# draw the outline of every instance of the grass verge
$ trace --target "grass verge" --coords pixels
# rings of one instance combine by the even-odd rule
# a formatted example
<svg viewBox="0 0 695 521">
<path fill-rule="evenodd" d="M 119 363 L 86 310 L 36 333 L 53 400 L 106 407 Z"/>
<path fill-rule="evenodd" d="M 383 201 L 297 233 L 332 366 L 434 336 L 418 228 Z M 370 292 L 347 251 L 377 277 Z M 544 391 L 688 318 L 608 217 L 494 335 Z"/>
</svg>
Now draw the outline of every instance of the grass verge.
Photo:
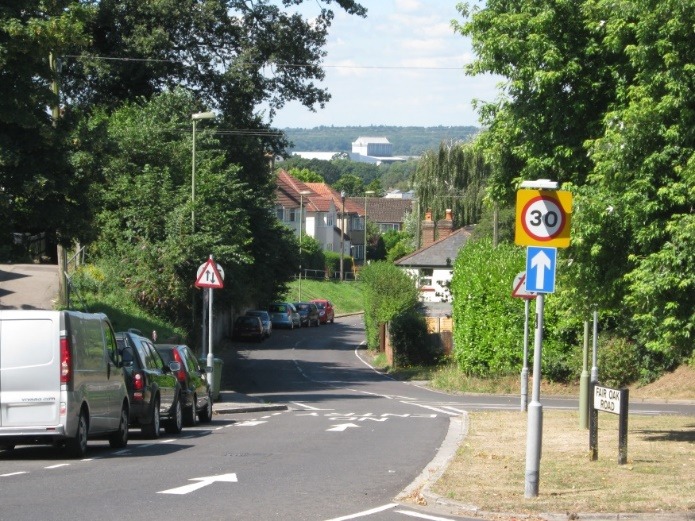
<svg viewBox="0 0 695 521">
<path fill-rule="evenodd" d="M 290 283 L 288 291 L 284 297 L 285 300 L 291 302 L 301 300 L 305 301 L 315 299 L 324 299 L 331 300 L 334 305 L 336 314 L 363 312 L 364 306 L 361 285 L 358 281 L 320 281 L 308 279 L 302 279 L 301 284 L 301 298 L 300 296 L 299 281 L 296 280 Z"/>
<path fill-rule="evenodd" d="M 695 455 L 692 450 L 695 439 L 695 417 L 630 415 L 628 434 L 628 464 L 618 466 L 618 416 L 600 413 L 598 438 L 599 456 L 597 461 L 589 461 L 589 431 L 579 427 L 578 412 L 546 410 L 543 416 L 543 442 L 538 498 L 525 499 L 525 463 L 527 418 L 525 413 L 511 411 L 479 412 L 469 414 L 469 432 L 451 464 L 433 488 L 435 493 L 487 512 L 514 512 L 513 516 L 495 515 L 496 520 L 545 513 L 567 513 L 569 520 L 579 513 L 632 513 L 695 512 Z"/>
</svg>

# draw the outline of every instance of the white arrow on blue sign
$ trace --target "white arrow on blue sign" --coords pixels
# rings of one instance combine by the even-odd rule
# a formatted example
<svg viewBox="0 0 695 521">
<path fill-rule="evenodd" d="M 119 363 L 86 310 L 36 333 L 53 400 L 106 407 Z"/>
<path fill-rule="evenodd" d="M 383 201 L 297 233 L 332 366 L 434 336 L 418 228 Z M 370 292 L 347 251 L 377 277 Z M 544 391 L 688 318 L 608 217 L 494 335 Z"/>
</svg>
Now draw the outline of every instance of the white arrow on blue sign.
<svg viewBox="0 0 695 521">
<path fill-rule="evenodd" d="M 527 246 L 526 273 L 526 290 L 541 293 L 554 293 L 555 289 L 555 279 L 556 267 L 557 249 L 553 247 L 541 247 Z"/>
</svg>

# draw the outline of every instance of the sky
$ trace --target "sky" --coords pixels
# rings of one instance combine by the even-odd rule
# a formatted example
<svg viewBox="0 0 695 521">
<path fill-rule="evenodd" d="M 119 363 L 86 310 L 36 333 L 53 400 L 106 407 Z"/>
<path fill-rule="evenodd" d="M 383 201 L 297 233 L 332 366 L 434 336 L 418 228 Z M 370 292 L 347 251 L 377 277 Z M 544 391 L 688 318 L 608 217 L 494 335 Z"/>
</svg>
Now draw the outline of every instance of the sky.
<svg viewBox="0 0 695 521">
<path fill-rule="evenodd" d="M 364 126 L 377 125 L 402 126 L 481 126 L 471 103 L 475 99 L 491 101 L 497 97 L 499 78 L 488 76 L 468 77 L 463 69 L 474 57 L 469 39 L 453 32 L 451 20 L 463 21 L 455 6 L 459 0 L 359 0 L 368 10 L 367 19 L 349 15 L 331 3 L 336 15 L 329 32 L 324 65 L 326 76 L 321 85 L 333 95 L 325 108 L 313 113 L 298 103 L 288 103 L 276 116 L 272 124 L 277 128 L 313 128 L 319 126 Z M 304 4 L 303 13 L 316 13 L 316 3 L 310 1 Z"/>
</svg>

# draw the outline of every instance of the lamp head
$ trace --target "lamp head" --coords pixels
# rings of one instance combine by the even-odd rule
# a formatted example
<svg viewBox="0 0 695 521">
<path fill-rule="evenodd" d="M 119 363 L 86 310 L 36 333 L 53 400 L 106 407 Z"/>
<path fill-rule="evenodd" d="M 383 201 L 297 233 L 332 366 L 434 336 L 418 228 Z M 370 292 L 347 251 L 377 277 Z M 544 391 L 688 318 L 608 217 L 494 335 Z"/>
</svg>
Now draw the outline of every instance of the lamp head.
<svg viewBox="0 0 695 521">
<path fill-rule="evenodd" d="M 192 114 L 191 118 L 192 120 L 213 119 L 217 116 L 216 115 L 215 113 L 211 111 L 207 111 L 209 112 L 201 112 Z"/>
</svg>

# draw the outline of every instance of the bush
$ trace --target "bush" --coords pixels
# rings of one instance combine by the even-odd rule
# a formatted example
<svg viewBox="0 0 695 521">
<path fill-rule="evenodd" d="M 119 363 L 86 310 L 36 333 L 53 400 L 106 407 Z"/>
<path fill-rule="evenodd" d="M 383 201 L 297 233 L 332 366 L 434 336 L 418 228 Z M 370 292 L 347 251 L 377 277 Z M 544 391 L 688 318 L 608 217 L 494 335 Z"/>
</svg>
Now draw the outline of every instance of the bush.
<svg viewBox="0 0 695 521">
<path fill-rule="evenodd" d="M 443 355 L 443 350 L 429 339 L 425 317 L 415 309 L 408 309 L 393 318 L 390 324 L 390 334 L 394 357 L 394 367 L 401 367 L 415 365 L 434 365 L 438 363 Z"/>
<path fill-rule="evenodd" d="M 616 336 L 611 336 L 605 339 L 599 339 L 598 358 L 599 378 L 600 382 L 610 387 L 614 387 L 618 388 L 626 386 L 638 380 L 640 376 L 642 356 L 637 346 L 632 342 L 624 338 Z"/>
</svg>

